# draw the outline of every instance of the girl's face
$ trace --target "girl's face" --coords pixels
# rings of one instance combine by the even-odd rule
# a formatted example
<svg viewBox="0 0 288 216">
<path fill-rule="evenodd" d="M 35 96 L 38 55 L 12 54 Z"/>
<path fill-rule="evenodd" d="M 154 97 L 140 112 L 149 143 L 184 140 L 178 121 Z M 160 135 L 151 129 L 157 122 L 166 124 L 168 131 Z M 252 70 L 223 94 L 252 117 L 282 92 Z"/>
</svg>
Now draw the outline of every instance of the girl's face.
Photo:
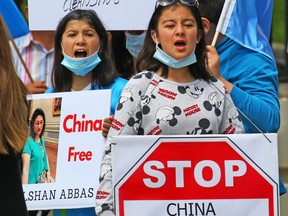
<svg viewBox="0 0 288 216">
<path fill-rule="evenodd" d="M 38 115 L 35 120 L 34 125 L 34 131 L 36 135 L 36 136 L 40 136 L 40 133 L 41 135 L 43 129 L 44 121 L 43 117 L 40 115 Z"/>
<path fill-rule="evenodd" d="M 178 60 L 184 59 L 192 53 L 195 49 L 197 41 L 200 40 L 200 36 L 198 34 L 198 27 L 195 18 L 187 7 L 181 5 L 177 6 L 173 6 L 164 10 L 159 20 L 158 25 L 158 34 L 153 36 L 153 32 L 151 37 L 155 40 L 155 36 L 157 37 L 157 41 L 161 44 L 163 50 L 168 54 L 174 58 Z"/>
<path fill-rule="evenodd" d="M 100 44 L 99 37 L 96 31 L 95 30 L 87 21 L 83 20 L 72 20 L 67 23 L 67 24 L 64 32 L 62 36 L 62 48 L 65 54 L 71 57 L 80 58 L 86 57 L 91 55 L 95 53 L 98 49 Z"/>
</svg>

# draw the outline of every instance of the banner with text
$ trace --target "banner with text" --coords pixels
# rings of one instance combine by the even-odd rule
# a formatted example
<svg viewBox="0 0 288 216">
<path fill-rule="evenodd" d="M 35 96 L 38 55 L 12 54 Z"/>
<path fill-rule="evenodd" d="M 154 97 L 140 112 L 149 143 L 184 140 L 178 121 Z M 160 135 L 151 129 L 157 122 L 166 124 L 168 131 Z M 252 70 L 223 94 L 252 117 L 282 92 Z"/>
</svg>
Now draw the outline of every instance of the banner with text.
<svg viewBox="0 0 288 216">
<path fill-rule="evenodd" d="M 96 90 L 94 91 L 89 91 L 58 93 L 34 95 L 28 96 L 28 100 L 30 105 L 30 121 L 34 121 L 33 119 L 34 111 L 40 108 L 45 114 L 45 119 L 41 123 L 45 127 L 44 139 L 45 146 L 43 155 L 47 155 L 49 171 L 53 179 L 52 183 L 31 183 L 31 179 L 38 170 L 32 170 L 38 165 L 31 165 L 37 163 L 36 153 L 39 147 L 34 145 L 33 150 L 29 153 L 30 157 L 29 183 L 23 185 L 25 201 L 29 210 L 34 210 L 89 207 L 95 206 L 96 192 L 98 186 L 100 171 L 100 164 L 104 150 L 105 140 L 101 133 L 102 126 L 104 118 L 110 115 L 110 110 L 111 90 Z M 34 126 L 31 130 L 42 131 L 38 127 Z M 38 126 L 41 119 L 36 118 L 36 125 Z M 26 163 L 23 159 L 22 164 Z M 29 145 L 33 146 L 33 142 Z"/>
<path fill-rule="evenodd" d="M 107 30 L 143 30 L 147 29 L 149 20 L 155 8 L 156 1 L 138 0 L 102 0 L 104 1 L 96 0 L 28 0 L 29 10 L 29 30 L 55 30 L 60 20 L 69 12 L 78 9 L 90 9 L 95 10 L 102 21 Z"/>
<path fill-rule="evenodd" d="M 133 216 L 136 211 L 138 216 L 156 215 L 160 216 L 175 215 L 179 216 L 190 215 L 253 216 L 257 215 L 266 216 L 279 216 L 278 165 L 277 134 L 266 134 L 267 138 L 261 134 L 245 134 L 241 135 L 214 135 L 192 136 L 125 136 L 113 137 L 112 143 L 116 144 L 112 146 L 113 166 L 114 197 L 117 216 Z M 124 158 L 123 155 L 130 155 Z"/>
</svg>

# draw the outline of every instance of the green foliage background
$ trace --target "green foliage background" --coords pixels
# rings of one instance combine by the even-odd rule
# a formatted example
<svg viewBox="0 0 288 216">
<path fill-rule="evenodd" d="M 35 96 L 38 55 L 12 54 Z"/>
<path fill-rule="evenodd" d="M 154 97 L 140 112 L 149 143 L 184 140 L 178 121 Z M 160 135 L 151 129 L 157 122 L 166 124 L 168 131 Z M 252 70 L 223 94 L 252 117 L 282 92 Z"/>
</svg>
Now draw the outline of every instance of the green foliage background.
<svg viewBox="0 0 288 216">
<path fill-rule="evenodd" d="M 285 44 L 285 27 L 285 0 L 274 0 L 273 21 L 272 19 L 272 40 L 273 42 Z"/>
</svg>

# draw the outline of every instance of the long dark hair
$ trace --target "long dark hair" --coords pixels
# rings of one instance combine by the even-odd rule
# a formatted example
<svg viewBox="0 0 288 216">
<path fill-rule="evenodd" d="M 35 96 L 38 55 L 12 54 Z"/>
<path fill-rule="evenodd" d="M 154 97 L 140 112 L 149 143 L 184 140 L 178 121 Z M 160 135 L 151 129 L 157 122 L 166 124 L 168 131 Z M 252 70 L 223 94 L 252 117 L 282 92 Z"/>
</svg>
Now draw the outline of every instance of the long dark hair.
<svg viewBox="0 0 288 216">
<path fill-rule="evenodd" d="M 210 75 L 207 69 L 206 62 L 207 64 L 206 55 L 206 44 L 204 32 L 202 23 L 201 16 L 197 7 L 195 6 L 188 6 L 180 2 L 176 1 L 168 6 L 158 6 L 155 10 L 149 22 L 147 33 L 145 38 L 143 47 L 136 60 L 136 70 L 139 71 L 147 70 L 152 71 L 156 71 L 161 67 L 163 68 L 162 73 L 163 76 L 166 77 L 168 76 L 168 67 L 160 62 L 161 61 L 156 60 L 153 56 L 156 50 L 156 46 L 151 36 L 151 32 L 154 31 L 158 34 L 158 23 L 161 16 L 166 9 L 173 7 L 177 7 L 181 5 L 188 8 L 191 12 L 191 13 L 195 18 L 198 28 L 198 34 L 202 32 L 202 36 L 196 47 L 195 52 L 197 59 L 197 63 L 193 64 L 189 66 L 190 72 L 196 79 L 200 78 L 206 80 L 210 79 Z"/>
<path fill-rule="evenodd" d="M 45 115 L 44 111 L 40 108 L 38 108 L 33 112 L 30 122 L 30 135 L 34 140 L 36 136 L 36 134 L 34 130 L 34 125 L 35 121 L 38 116 L 42 116 L 43 120 L 43 127 L 41 132 L 40 137 L 41 138 L 45 131 L 46 122 Z"/>
<path fill-rule="evenodd" d="M 111 58 L 109 54 L 108 47 L 108 39 L 106 30 L 100 19 L 94 10 L 82 10 L 78 9 L 71 12 L 62 18 L 57 27 L 55 35 L 55 43 L 54 47 L 55 51 L 55 58 L 52 73 L 52 83 L 55 92 L 67 91 L 71 91 L 72 83 L 72 72 L 62 65 L 61 64 L 63 59 L 61 41 L 62 43 L 62 36 L 69 21 L 74 20 L 84 20 L 88 23 L 94 28 L 98 35 L 100 40 L 100 48 L 98 54 L 102 61 L 93 69 L 92 80 L 91 79 L 92 86 L 98 84 L 100 88 L 113 82 L 117 75 L 114 69 Z"/>
</svg>

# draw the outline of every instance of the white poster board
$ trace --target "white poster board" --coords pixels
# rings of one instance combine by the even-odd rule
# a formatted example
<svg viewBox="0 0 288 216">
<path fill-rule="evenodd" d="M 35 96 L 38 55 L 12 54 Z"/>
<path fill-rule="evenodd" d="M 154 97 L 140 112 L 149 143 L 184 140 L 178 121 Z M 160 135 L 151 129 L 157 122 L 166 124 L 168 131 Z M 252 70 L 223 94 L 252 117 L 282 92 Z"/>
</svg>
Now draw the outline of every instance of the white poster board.
<svg viewBox="0 0 288 216">
<path fill-rule="evenodd" d="M 40 108 L 44 111 L 46 120 L 46 125 L 44 138 L 49 162 L 49 166 L 52 177 L 56 180 L 53 183 L 23 184 L 24 195 L 28 210 L 72 208 L 91 207 L 95 206 L 96 191 L 98 187 L 100 170 L 100 164 L 104 150 L 105 140 L 102 135 L 102 125 L 104 118 L 110 115 L 110 110 L 111 90 L 96 90 L 94 91 L 86 91 L 46 94 L 33 95 L 28 98 L 31 103 L 30 108 L 30 117 L 36 108 Z"/>
<path fill-rule="evenodd" d="M 29 12 L 29 30 L 55 30 L 61 18 L 71 11 L 77 9 L 90 9 L 95 10 L 102 21 L 107 30 L 143 30 L 147 29 L 149 20 L 155 8 L 156 0 L 48 0 L 28 0 Z"/>
<path fill-rule="evenodd" d="M 279 185 L 277 138 L 277 134 L 267 134 L 269 141 L 261 134 L 246 134 L 242 135 L 213 135 L 191 136 L 125 136 L 113 137 L 112 144 L 114 195 L 114 199 L 117 216 L 133 216 L 136 211 L 138 216 L 156 215 L 160 216 L 175 215 L 192 215 L 253 216 L 257 215 L 266 216 L 279 216 Z M 129 157 L 122 156 L 129 155 Z"/>
</svg>

